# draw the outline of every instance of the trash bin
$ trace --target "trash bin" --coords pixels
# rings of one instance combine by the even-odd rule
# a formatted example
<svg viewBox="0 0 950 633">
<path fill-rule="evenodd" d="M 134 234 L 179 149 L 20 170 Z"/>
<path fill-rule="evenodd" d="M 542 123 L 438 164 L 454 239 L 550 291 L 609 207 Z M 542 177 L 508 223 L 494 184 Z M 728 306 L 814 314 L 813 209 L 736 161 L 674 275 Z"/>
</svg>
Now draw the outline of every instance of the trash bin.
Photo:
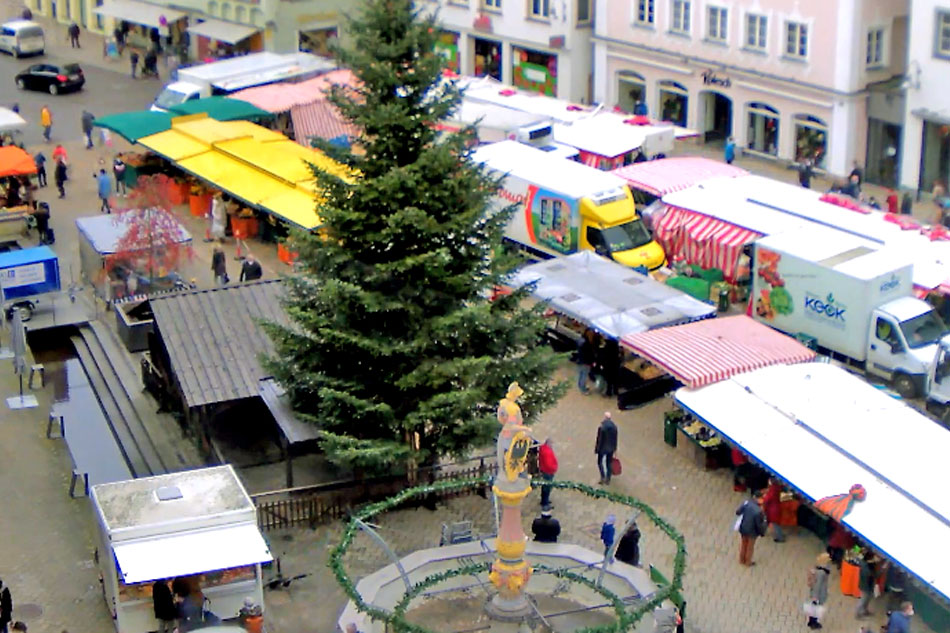
<svg viewBox="0 0 950 633">
<path fill-rule="evenodd" d="M 726 286 L 722 286 L 719 291 L 718 300 L 718 304 L 717 308 L 720 313 L 728 311 L 730 305 L 729 288 Z"/>
<path fill-rule="evenodd" d="M 664 442 L 672 447 L 677 447 L 677 430 L 678 432 L 677 422 L 678 416 L 670 414 L 673 412 L 667 412 L 664 416 Z"/>
</svg>

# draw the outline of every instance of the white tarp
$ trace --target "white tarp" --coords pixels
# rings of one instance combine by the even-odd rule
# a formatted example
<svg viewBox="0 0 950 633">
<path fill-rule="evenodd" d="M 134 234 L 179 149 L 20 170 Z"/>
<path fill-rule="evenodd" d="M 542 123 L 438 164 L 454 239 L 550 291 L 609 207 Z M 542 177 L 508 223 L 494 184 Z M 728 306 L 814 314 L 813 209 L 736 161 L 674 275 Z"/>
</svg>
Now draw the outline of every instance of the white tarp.
<svg viewBox="0 0 950 633">
<path fill-rule="evenodd" d="M 4 132 L 21 129 L 26 126 L 26 121 L 18 114 L 12 110 L 4 107 L 0 107 L 0 132 Z"/>
<path fill-rule="evenodd" d="M 553 309 L 590 326 L 607 336 L 618 339 L 625 335 L 709 317 L 715 313 L 714 307 L 618 263 L 599 256 L 590 251 L 582 251 L 575 254 L 524 266 L 513 276 L 512 285 L 518 287 L 531 283 L 537 283 L 532 293 L 535 298 L 548 302 Z"/>
<path fill-rule="evenodd" d="M 129 584 L 232 568 L 271 561 L 273 557 L 257 526 L 252 524 L 211 528 L 206 530 L 183 532 L 160 537 L 147 538 L 115 543 L 113 548 L 124 583 Z"/>
<path fill-rule="evenodd" d="M 868 491 L 864 502 L 857 502 L 842 522 L 868 542 L 944 596 L 950 599 L 950 570 L 943 555 L 936 555 L 950 538 L 950 503 L 944 487 L 950 475 L 950 431 L 841 368 L 825 363 L 772 366 L 694 390 L 679 389 L 676 400 L 812 501 L 847 492 L 852 485 L 860 484 Z"/>
<path fill-rule="evenodd" d="M 253 35 L 261 30 L 260 27 L 250 26 L 242 24 L 209 18 L 188 27 L 187 31 L 192 34 L 208 37 L 210 39 L 223 42 L 230 44 L 235 44 Z"/>
</svg>

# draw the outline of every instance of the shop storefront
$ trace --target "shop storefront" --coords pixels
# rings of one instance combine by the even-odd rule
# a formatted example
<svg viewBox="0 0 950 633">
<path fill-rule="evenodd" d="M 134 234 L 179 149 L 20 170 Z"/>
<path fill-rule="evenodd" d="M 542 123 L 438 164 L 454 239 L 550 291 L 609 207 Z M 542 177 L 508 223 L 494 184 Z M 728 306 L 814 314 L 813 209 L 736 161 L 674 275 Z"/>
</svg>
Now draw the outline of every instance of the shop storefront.
<svg viewBox="0 0 950 633">
<path fill-rule="evenodd" d="M 828 128 L 824 121 L 816 117 L 797 113 L 794 117 L 795 133 L 795 160 L 799 161 L 808 158 L 812 159 L 815 165 L 821 168 L 827 168 L 827 146 Z"/>
<path fill-rule="evenodd" d="M 747 105 L 747 134 L 746 147 L 750 150 L 774 156 L 778 154 L 779 127 L 780 123 L 778 111 L 765 103 L 759 102 L 752 102 Z"/>
<path fill-rule="evenodd" d="M 487 76 L 502 82 L 502 52 L 503 48 L 501 42 L 479 38 L 472 38 L 474 50 L 474 67 L 473 72 L 474 76 L 479 77 Z"/>
<path fill-rule="evenodd" d="M 512 46 L 512 84 L 525 90 L 550 96 L 557 96 L 557 55 Z"/>
<path fill-rule="evenodd" d="M 935 185 L 939 184 L 946 189 L 950 180 L 950 122 L 925 121 L 923 125 L 923 137 L 921 154 L 920 183 L 919 187 L 923 191 L 932 191 Z"/>
<path fill-rule="evenodd" d="M 461 72 L 459 49 L 459 43 L 460 35 L 456 32 L 443 30 L 440 34 L 435 46 L 436 52 L 445 58 L 446 68 L 451 71 L 457 73 Z"/>
<path fill-rule="evenodd" d="M 675 81 L 664 80 L 659 82 L 659 111 L 661 120 L 666 121 L 670 121 L 679 126 L 686 127 L 688 107 L 688 92 L 685 86 Z"/>
<path fill-rule="evenodd" d="M 332 53 L 330 49 L 330 45 L 338 36 L 338 30 L 336 26 L 307 29 L 299 31 L 298 38 L 298 50 L 324 57 L 332 57 Z"/>
</svg>

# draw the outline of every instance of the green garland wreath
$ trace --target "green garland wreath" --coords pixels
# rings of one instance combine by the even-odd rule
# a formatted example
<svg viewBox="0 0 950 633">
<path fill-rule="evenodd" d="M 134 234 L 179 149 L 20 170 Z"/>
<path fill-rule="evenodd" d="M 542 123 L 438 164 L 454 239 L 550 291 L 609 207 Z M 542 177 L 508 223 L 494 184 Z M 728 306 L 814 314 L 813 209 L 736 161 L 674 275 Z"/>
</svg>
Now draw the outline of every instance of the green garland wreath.
<svg viewBox="0 0 950 633">
<path fill-rule="evenodd" d="M 472 564 L 428 576 L 413 586 L 403 597 L 391 613 L 367 604 L 359 594 L 344 567 L 343 559 L 359 529 L 357 521 L 365 521 L 383 512 L 395 509 L 411 498 L 438 493 L 454 492 L 463 489 L 490 485 L 493 479 L 487 475 L 479 478 L 452 479 L 406 489 L 388 499 L 367 505 L 353 514 L 345 529 L 340 542 L 331 552 L 328 564 L 338 583 L 359 611 L 377 620 L 387 622 L 396 633 L 434 633 L 430 630 L 407 621 L 404 616 L 412 600 L 426 590 L 450 578 L 486 572 L 490 568 L 488 563 Z M 661 588 L 648 600 L 629 610 L 618 596 L 588 578 L 565 569 L 551 569 L 541 565 L 537 568 L 592 589 L 610 601 L 617 616 L 617 621 L 611 624 L 580 629 L 574 633 L 619 633 L 630 629 L 646 614 L 666 600 L 680 593 L 685 572 L 687 552 L 684 537 L 672 525 L 657 514 L 650 506 L 631 496 L 619 494 L 585 484 L 566 481 L 543 482 L 532 480 L 532 487 L 539 487 L 544 484 L 560 489 L 573 490 L 595 499 L 602 499 L 637 509 L 676 544 L 672 577 L 669 583 Z"/>
</svg>

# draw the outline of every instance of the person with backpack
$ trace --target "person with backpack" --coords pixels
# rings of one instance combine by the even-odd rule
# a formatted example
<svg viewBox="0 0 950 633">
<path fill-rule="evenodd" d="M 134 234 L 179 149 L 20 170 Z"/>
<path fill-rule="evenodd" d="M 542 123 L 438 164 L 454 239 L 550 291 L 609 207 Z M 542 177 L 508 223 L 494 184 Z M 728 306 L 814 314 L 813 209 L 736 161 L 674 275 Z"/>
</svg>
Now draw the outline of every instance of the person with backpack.
<svg viewBox="0 0 950 633">
<path fill-rule="evenodd" d="M 806 604 L 807 626 L 812 629 L 821 629 L 824 612 L 828 596 L 831 556 L 826 553 L 820 553 L 817 558 L 815 567 L 809 569 L 807 580 L 809 591 L 809 600 Z"/>
</svg>

